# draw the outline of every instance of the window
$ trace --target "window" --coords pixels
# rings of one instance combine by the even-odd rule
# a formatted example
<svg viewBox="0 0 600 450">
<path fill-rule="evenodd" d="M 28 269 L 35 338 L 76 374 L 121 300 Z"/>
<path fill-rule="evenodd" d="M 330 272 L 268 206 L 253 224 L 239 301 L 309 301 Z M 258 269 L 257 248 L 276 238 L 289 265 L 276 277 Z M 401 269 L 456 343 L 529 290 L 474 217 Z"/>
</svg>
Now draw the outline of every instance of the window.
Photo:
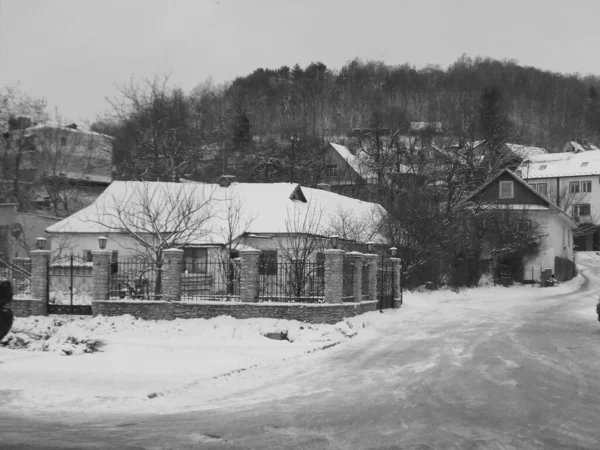
<svg viewBox="0 0 600 450">
<path fill-rule="evenodd" d="M 588 164 L 588 162 L 583 162 L 581 165 L 581 167 L 586 167 Z"/>
<path fill-rule="evenodd" d="M 541 165 L 539 169 L 542 170 L 546 169 L 547 166 L 545 165 Z"/>
<path fill-rule="evenodd" d="M 547 183 L 538 183 L 536 186 L 536 191 L 542 195 L 547 196 L 548 189 Z"/>
<path fill-rule="evenodd" d="M 523 219 L 521 220 L 519 220 L 517 224 L 517 228 L 521 230 L 527 230 L 531 229 L 531 220 Z"/>
<path fill-rule="evenodd" d="M 61 137 L 60 139 L 60 143 L 61 147 L 66 147 L 67 145 L 67 138 L 65 137 Z"/>
<path fill-rule="evenodd" d="M 207 273 L 207 248 L 184 248 L 184 264 L 183 268 L 186 273 L 196 273 L 203 274 Z"/>
<path fill-rule="evenodd" d="M 507 199 L 514 198 L 514 185 L 513 181 L 500 181 L 499 186 L 500 184 L 500 199 Z"/>
<path fill-rule="evenodd" d="M 584 192 L 591 192 L 592 190 L 592 182 L 590 181 L 582 181 L 581 184 L 581 191 Z"/>
<path fill-rule="evenodd" d="M 329 177 L 337 177 L 338 175 L 338 169 L 337 165 L 328 165 L 326 168 L 326 175 Z"/>
<path fill-rule="evenodd" d="M 259 275 L 277 275 L 277 250 L 263 250 L 259 257 Z"/>
<path fill-rule="evenodd" d="M 87 262 L 92 262 L 92 251 L 90 250 L 83 250 L 83 259 Z"/>
<path fill-rule="evenodd" d="M 590 204 L 576 204 L 574 205 L 573 206 L 573 215 L 574 217 L 581 216 L 589 216 L 591 215 L 591 211 Z"/>
<path fill-rule="evenodd" d="M 579 193 L 580 191 L 580 185 L 579 181 L 575 181 L 573 182 L 569 182 L 569 192 L 572 193 Z"/>
</svg>

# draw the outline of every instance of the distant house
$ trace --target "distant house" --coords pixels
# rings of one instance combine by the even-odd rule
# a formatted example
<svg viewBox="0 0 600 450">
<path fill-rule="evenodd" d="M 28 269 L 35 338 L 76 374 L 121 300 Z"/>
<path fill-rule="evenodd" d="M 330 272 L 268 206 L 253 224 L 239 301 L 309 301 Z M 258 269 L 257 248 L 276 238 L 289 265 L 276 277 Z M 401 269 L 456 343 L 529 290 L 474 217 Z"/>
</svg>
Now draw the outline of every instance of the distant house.
<svg viewBox="0 0 600 450">
<path fill-rule="evenodd" d="M 191 222 L 202 223 L 201 227 L 179 245 L 183 248 L 185 257 L 204 259 L 211 258 L 234 246 L 250 247 L 269 252 L 270 258 L 278 258 L 277 252 L 289 245 L 290 238 L 311 235 L 327 244 L 330 235 L 339 234 L 344 238 L 342 226 L 355 219 L 365 225 L 363 241 L 378 240 L 376 218 L 385 212 L 381 206 L 336 194 L 325 190 L 308 188 L 291 183 L 227 183 L 217 184 L 114 181 L 92 205 L 45 229 L 52 237 L 52 250 L 90 256 L 92 250 L 98 249 L 97 238 L 104 235 L 108 237 L 107 248 L 113 252 L 114 258 L 134 256 L 144 251 L 131 235 L 131 231 L 149 236 L 148 221 L 159 221 L 161 233 L 173 233 L 179 222 L 175 206 L 169 203 L 169 199 L 194 202 L 203 206 L 192 212 Z M 124 232 L 125 226 L 119 214 L 127 214 L 129 233 Z"/>
<path fill-rule="evenodd" d="M 556 153 L 532 156 L 523 162 L 517 169 L 521 177 L 525 180 L 537 191 L 551 200 L 568 213 L 579 225 L 575 240 L 577 250 L 600 250 L 600 186 L 598 182 L 600 178 L 600 152 L 594 151 L 579 151 L 575 152 Z"/>
<path fill-rule="evenodd" d="M 408 166 L 397 161 L 389 166 L 384 167 L 378 172 L 375 164 L 366 152 L 359 148 L 352 151 L 347 146 L 330 142 L 325 152 L 325 171 L 322 181 L 331 187 L 331 191 L 348 196 L 368 200 L 372 198 L 370 188 L 379 182 L 379 176 L 385 176 L 385 181 L 388 182 L 402 177 L 414 175 Z"/>
<path fill-rule="evenodd" d="M 575 140 L 567 142 L 563 148 L 563 152 L 573 153 L 577 153 L 581 152 L 590 151 L 600 150 L 598 147 L 591 143 L 586 142 L 588 141 L 577 139 L 579 140 Z"/>
<path fill-rule="evenodd" d="M 538 254 L 524 262 L 523 280 L 535 279 L 539 277 L 541 268 L 549 268 L 558 273 L 561 264 L 560 259 L 557 263 L 556 258 L 573 262 L 574 238 L 574 232 L 577 228 L 577 223 L 559 207 L 510 170 L 506 169 L 496 175 L 468 197 L 465 201 L 488 207 L 503 209 L 518 216 L 519 220 L 528 220 L 535 221 L 544 235 L 541 250 Z"/>
<path fill-rule="evenodd" d="M 58 203 L 74 198 L 74 205 L 87 205 L 103 191 L 112 182 L 112 148 L 115 137 L 83 129 L 74 124 L 64 125 L 53 123 L 46 123 L 8 131 L 3 136 L 9 141 L 8 154 L 19 152 L 19 169 L 22 180 L 35 187 L 28 195 L 35 206 L 43 208 Z"/>
<path fill-rule="evenodd" d="M 45 228 L 61 220 L 59 218 L 38 214 L 18 212 L 18 204 L 6 203 L 0 203 L 0 260 L 7 258 L 23 257 L 27 257 L 30 250 L 36 249 L 36 238 L 45 236 Z"/>
</svg>

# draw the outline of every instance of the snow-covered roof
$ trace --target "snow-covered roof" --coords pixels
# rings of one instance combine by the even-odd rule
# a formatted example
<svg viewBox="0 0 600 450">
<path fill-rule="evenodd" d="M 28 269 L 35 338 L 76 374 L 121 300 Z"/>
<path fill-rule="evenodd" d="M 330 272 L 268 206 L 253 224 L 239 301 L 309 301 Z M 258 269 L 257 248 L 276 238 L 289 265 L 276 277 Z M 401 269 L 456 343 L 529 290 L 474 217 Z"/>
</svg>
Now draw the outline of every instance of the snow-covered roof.
<svg viewBox="0 0 600 450">
<path fill-rule="evenodd" d="M 161 224 L 161 231 L 167 231 L 176 221 L 176 207 L 172 206 L 173 200 L 190 201 L 203 206 L 193 213 L 195 219 L 206 221 L 189 243 L 195 245 L 226 243 L 229 237 L 228 226 L 233 223 L 232 214 L 238 217 L 236 226 L 231 234 L 236 237 L 244 233 L 273 233 L 306 232 L 305 218 L 312 222 L 311 234 L 329 235 L 331 228 L 342 212 L 366 223 L 373 223 L 373 233 L 375 229 L 373 217 L 385 210 L 379 205 L 347 197 L 324 190 L 302 187 L 292 183 L 233 183 L 228 187 L 222 187 L 217 184 L 114 181 L 91 205 L 46 229 L 47 233 L 115 233 L 123 228 L 122 222 L 117 216 L 119 211 L 126 212 L 129 226 L 139 226 L 138 231 L 145 229 L 144 222 L 148 222 L 149 213 L 144 213 L 144 206 L 148 204 L 148 209 Z M 294 192 L 298 198 L 305 198 L 306 202 L 290 199 Z"/>
<path fill-rule="evenodd" d="M 437 132 L 441 132 L 442 130 L 442 123 L 440 122 L 431 122 L 417 121 L 414 121 L 410 122 L 410 131 L 421 131 L 431 129 Z"/>
<path fill-rule="evenodd" d="M 110 140 L 114 140 L 116 137 L 92 131 L 92 130 L 87 127 L 76 126 L 78 128 L 73 128 L 57 122 L 51 121 L 47 121 L 42 123 L 31 126 L 25 129 L 26 135 L 32 133 L 39 131 L 45 131 L 58 130 L 66 132 L 77 133 L 82 133 L 88 135 Z"/>
<path fill-rule="evenodd" d="M 496 180 L 506 173 L 536 196 L 543 200 L 548 206 L 528 204 L 510 204 L 510 206 L 505 204 L 498 204 L 498 207 L 517 210 L 548 210 L 555 211 L 568 223 L 574 228 L 578 228 L 578 225 L 565 211 L 534 189 L 524 180 L 509 169 L 504 169 L 491 178 L 487 181 L 475 191 L 468 196 L 463 202 L 464 203 L 471 201 L 474 197 L 480 193 Z"/>
<path fill-rule="evenodd" d="M 540 155 L 547 154 L 547 150 L 539 147 L 527 146 L 516 144 L 507 143 L 506 146 L 517 156 L 522 159 L 526 159 L 536 155 Z"/>
<path fill-rule="evenodd" d="M 345 146 L 329 142 L 332 147 L 349 165 L 364 181 L 373 181 L 377 179 L 377 175 L 375 171 L 369 167 L 369 156 L 361 150 L 355 155 Z M 397 169 L 396 173 L 400 173 L 405 174 L 412 173 L 412 169 L 410 167 L 401 164 Z"/>
<path fill-rule="evenodd" d="M 558 177 L 585 176 L 596 175 L 600 174 L 600 151 L 584 151 L 575 153 L 571 152 L 545 154 L 532 156 L 526 160 L 524 160 L 518 168 L 521 172 L 522 179 L 532 179 Z"/>
</svg>

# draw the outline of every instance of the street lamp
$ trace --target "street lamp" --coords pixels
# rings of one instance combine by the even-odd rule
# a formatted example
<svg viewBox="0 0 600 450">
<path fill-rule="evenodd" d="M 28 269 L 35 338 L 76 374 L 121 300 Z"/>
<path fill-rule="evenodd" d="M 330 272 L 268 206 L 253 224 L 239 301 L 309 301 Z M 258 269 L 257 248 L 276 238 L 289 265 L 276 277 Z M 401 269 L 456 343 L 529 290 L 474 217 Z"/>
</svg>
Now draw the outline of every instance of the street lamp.
<svg viewBox="0 0 600 450">
<path fill-rule="evenodd" d="M 38 237 L 36 240 L 36 249 L 39 250 L 44 250 L 46 245 L 46 238 L 42 237 Z"/>
<path fill-rule="evenodd" d="M 367 250 L 370 255 L 373 251 L 374 247 L 374 242 L 370 241 L 366 243 L 367 247 Z"/>
<path fill-rule="evenodd" d="M 390 255 L 391 253 L 392 257 L 395 257 L 397 252 L 397 248 L 396 247 L 392 247 L 388 250 L 390 250 Z"/>
<path fill-rule="evenodd" d="M 98 237 L 98 241 L 99 247 L 101 250 L 105 250 L 107 242 L 107 237 L 105 236 L 100 236 L 102 237 Z"/>
<path fill-rule="evenodd" d="M 333 235 L 329 237 L 331 238 L 330 239 L 331 243 L 333 249 L 337 249 L 338 247 L 339 240 L 339 236 L 337 235 Z"/>
</svg>

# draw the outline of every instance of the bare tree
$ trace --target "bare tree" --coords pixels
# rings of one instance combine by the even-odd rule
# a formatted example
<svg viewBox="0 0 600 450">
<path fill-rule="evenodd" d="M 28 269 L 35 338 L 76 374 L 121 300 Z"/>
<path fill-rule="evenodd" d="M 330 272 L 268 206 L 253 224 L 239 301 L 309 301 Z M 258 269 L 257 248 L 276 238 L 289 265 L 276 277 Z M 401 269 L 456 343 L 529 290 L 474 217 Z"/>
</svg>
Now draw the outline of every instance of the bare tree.
<svg viewBox="0 0 600 450">
<path fill-rule="evenodd" d="M 214 186 L 196 183 L 186 183 L 180 184 L 168 183 L 138 182 L 125 184 L 126 192 L 117 197 L 113 196 L 96 205 L 96 217 L 93 221 L 105 227 L 110 232 L 125 236 L 129 242 L 121 245 L 139 256 L 142 260 L 151 262 L 156 269 L 155 293 L 160 295 L 162 288 L 162 275 L 163 257 L 165 249 L 185 247 L 200 242 L 216 231 L 211 228 L 210 221 L 214 214 Z"/>
</svg>

